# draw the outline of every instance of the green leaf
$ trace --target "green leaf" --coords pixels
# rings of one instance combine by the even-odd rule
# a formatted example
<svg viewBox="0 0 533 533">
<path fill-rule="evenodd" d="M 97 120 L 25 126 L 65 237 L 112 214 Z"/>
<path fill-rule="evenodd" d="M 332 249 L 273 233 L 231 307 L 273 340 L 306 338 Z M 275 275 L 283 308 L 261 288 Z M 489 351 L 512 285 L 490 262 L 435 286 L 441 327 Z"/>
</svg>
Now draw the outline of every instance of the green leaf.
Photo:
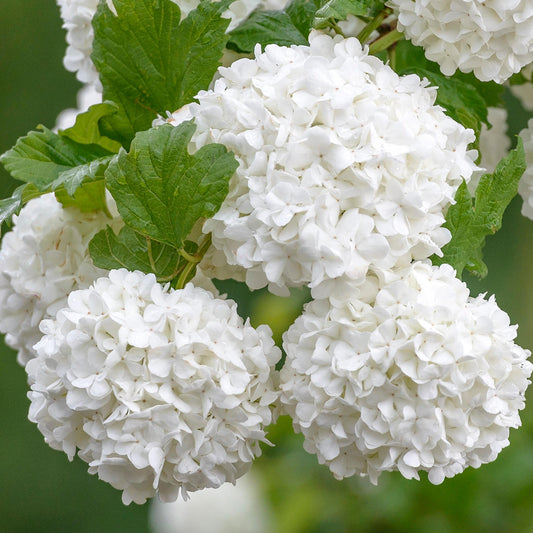
<svg viewBox="0 0 533 533">
<path fill-rule="evenodd" d="M 55 191 L 55 195 L 58 201 L 65 207 L 77 207 L 81 212 L 102 211 L 109 214 L 106 201 L 105 191 L 106 191 L 103 179 L 95 181 L 88 181 L 83 183 L 72 195 L 63 187 L 59 188 Z"/>
<path fill-rule="evenodd" d="M 308 36 L 312 28 L 315 12 L 320 6 L 322 0 L 294 0 L 283 10 L 257 11 L 252 13 L 246 20 L 230 33 L 230 40 L 227 46 L 240 52 L 252 53 L 258 43 L 264 48 L 267 44 L 276 44 L 280 46 L 303 45 L 308 45 Z"/>
<path fill-rule="evenodd" d="M 297 29 L 307 38 L 313 26 L 316 11 L 322 6 L 322 0 L 294 0 L 284 9 Z"/>
<path fill-rule="evenodd" d="M 129 153 L 122 150 L 117 159 L 110 164 L 105 174 L 107 187 L 115 199 L 119 211 L 125 223 L 142 234 L 158 241 L 180 249 L 185 239 L 198 219 L 211 217 L 219 208 L 228 191 L 228 182 L 239 164 L 223 145 L 213 144 L 205 146 L 192 155 L 188 153 L 187 147 L 196 126 L 191 122 L 186 122 L 175 128 L 167 124 L 136 135 Z"/>
<path fill-rule="evenodd" d="M 371 18 L 377 15 L 383 10 L 385 3 L 383 0 L 329 0 L 316 12 L 313 25 L 316 29 L 321 29 L 329 26 L 331 21 L 346 20 L 349 14 L 365 18 Z"/>
<path fill-rule="evenodd" d="M 79 144 L 66 137 L 58 135 L 40 125 L 41 131 L 34 131 L 19 139 L 13 148 L 0 156 L 0 160 L 11 175 L 18 180 L 33 184 L 39 189 L 43 191 L 64 172 L 102 157 L 110 155 L 108 151 L 99 146 L 92 144 Z"/>
<path fill-rule="evenodd" d="M 452 234 L 452 239 L 443 249 L 443 258 L 432 256 L 433 264 L 449 263 L 456 269 L 460 278 L 465 268 L 479 276 L 486 276 L 487 268 L 483 261 L 482 254 L 486 236 L 493 234 L 501 228 L 503 215 L 508 205 L 517 193 L 519 180 L 526 168 L 526 163 L 522 140 L 518 139 L 518 146 L 499 162 L 493 174 L 487 174 L 482 177 L 476 190 L 474 205 L 465 183 L 458 189 L 455 199 L 456 203 L 449 208 L 444 226 L 448 228 Z"/>
<path fill-rule="evenodd" d="M 289 14 L 283 11 L 256 11 L 241 25 L 231 32 L 228 46 L 240 52 L 249 53 L 253 52 L 256 44 L 260 44 L 262 48 L 269 44 L 276 44 L 280 46 L 303 45 L 308 45 L 308 32 L 303 33 L 294 23 Z"/>
<path fill-rule="evenodd" d="M 12 195 L 13 196 L 0 200 L 0 225 L 5 222 L 10 223 L 12 216 L 19 213 L 25 203 L 26 203 L 31 199 L 39 196 L 43 193 L 37 189 L 33 184 L 24 184 L 16 188 Z"/>
<path fill-rule="evenodd" d="M 126 226 L 116 235 L 109 226 L 96 234 L 90 242 L 89 249 L 93 261 L 96 266 L 109 270 L 121 268 L 125 268 L 131 271 L 139 270 L 145 273 L 154 273 L 158 279 L 173 278 L 181 263 L 185 262 L 180 256 L 176 249 L 153 241 Z"/>
<path fill-rule="evenodd" d="M 75 192 L 82 186 L 83 182 L 90 180 L 104 180 L 104 172 L 111 161 L 117 157 L 116 155 L 103 157 L 90 162 L 67 170 L 60 173 L 57 179 L 50 184 L 50 189 L 55 190 L 63 186 L 70 196 L 74 196 Z"/>
<path fill-rule="evenodd" d="M 112 102 L 107 101 L 102 103 L 93 105 L 85 112 L 77 115 L 75 125 L 67 129 L 60 131 L 61 135 L 81 144 L 94 144 L 102 147 L 110 152 L 115 153 L 119 151 L 121 144 L 102 134 L 100 125 L 102 118 L 114 115 L 120 108 Z"/>
<path fill-rule="evenodd" d="M 105 2 L 100 2 L 93 23 L 95 35 L 92 58 L 99 72 L 104 91 L 104 98 L 117 103 L 120 109 L 118 113 L 103 119 L 103 132 L 127 146 L 137 131 L 149 129 L 156 115 L 176 110 L 190 102 L 200 89 L 207 89 L 219 65 L 227 39 L 226 30 L 230 20 L 220 17 L 232 0 L 227 0 L 212 3 L 205 0 L 180 23 L 181 15 L 179 7 L 170 0 L 113 0 L 118 16 L 114 15 Z"/>
</svg>

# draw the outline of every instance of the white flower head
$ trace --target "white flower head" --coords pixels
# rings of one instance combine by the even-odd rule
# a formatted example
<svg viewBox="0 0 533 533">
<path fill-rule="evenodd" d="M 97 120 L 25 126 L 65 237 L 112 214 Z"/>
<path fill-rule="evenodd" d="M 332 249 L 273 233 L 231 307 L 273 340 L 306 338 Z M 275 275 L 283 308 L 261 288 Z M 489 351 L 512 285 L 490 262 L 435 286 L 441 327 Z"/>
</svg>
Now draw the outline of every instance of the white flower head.
<svg viewBox="0 0 533 533">
<path fill-rule="evenodd" d="M 451 75 L 458 69 L 464 72 L 473 72 L 476 77 L 482 81 L 494 81 L 502 83 L 525 66 L 533 62 L 533 7 L 530 0 L 388 0 L 387 4 L 398 12 L 398 28 L 415 44 L 423 47 L 427 58 L 438 63 L 444 75 Z"/>
<path fill-rule="evenodd" d="M 94 266 L 88 252 L 88 245 L 95 233 L 104 228 L 111 220 L 102 213 L 83 213 L 75 208 L 63 208 L 51 193 L 29 201 L 18 216 L 13 216 L 13 229 L 3 237 L 0 252 L 0 332 L 6 333 L 6 343 L 18 352 L 18 362 L 23 365 L 36 354 L 32 347 L 40 338 L 39 324 L 42 319 L 51 317 L 66 304 L 68 294 L 73 290 L 87 287 L 105 271 Z"/>
<path fill-rule="evenodd" d="M 99 0 L 56 0 L 59 6 L 64 28 L 67 32 L 66 38 L 68 46 L 64 60 L 65 69 L 75 73 L 79 81 L 95 85 L 97 91 L 102 91 L 97 71 L 91 58 L 93 47 L 94 33 L 92 25 L 92 19 L 96 12 Z M 272 10 L 282 9 L 286 5 L 286 0 L 235 0 L 223 14 L 224 18 L 231 19 L 227 31 L 231 31 L 247 18 L 255 9 Z M 187 17 L 189 13 L 198 7 L 200 0 L 171 0 L 180 7 L 182 20 Z M 106 0 L 109 8 L 115 12 L 112 0 Z"/>
<path fill-rule="evenodd" d="M 381 472 L 398 470 L 407 478 L 418 478 L 418 471 L 427 471 L 431 482 L 437 484 L 470 466 L 477 467 L 495 459 L 502 448 L 508 445 L 509 429 L 520 426 L 519 410 L 524 407 L 524 395 L 533 366 L 527 359 L 531 353 L 515 344 L 516 326 L 509 325 L 509 316 L 498 308 L 494 298 L 470 297 L 467 285 L 455 278 L 455 271 L 448 265 L 434 267 L 424 262 L 416 262 L 406 268 L 368 276 L 367 286 L 333 305 L 328 299 L 312 301 L 283 337 L 287 358 L 280 375 L 283 406 L 292 419 L 295 430 L 304 434 L 304 449 L 317 455 L 319 463 L 325 463 L 338 479 L 358 474 L 367 475 L 374 484 Z"/>
<path fill-rule="evenodd" d="M 189 284 L 182 290 L 169 290 L 156 282 L 155 275 L 121 270 L 111 271 L 87 289 L 71 292 L 67 306 L 58 312 L 55 320 L 45 320 L 40 324 L 44 335 L 35 348 L 39 355 L 26 366 L 31 386 L 29 419 L 36 422 L 50 447 L 65 451 L 71 460 L 78 449 L 78 455 L 89 464 L 89 471 L 123 492 L 123 503 L 141 503 L 158 492 L 163 501 L 174 501 L 179 494 L 234 482 L 248 470 L 254 458 L 260 454 L 259 442 L 266 441 L 264 428 L 272 422 L 272 404 L 279 397 L 273 386 L 274 366 L 282 354 L 273 342 L 270 329 L 265 325 L 254 329 L 237 315 L 235 302 L 215 298 L 211 293 Z"/>
<path fill-rule="evenodd" d="M 533 119 L 530 119 L 526 128 L 521 131 L 519 135 L 523 139 L 527 167 L 519 182 L 518 192 L 523 200 L 522 210 L 521 211 L 524 216 L 533 220 Z"/>
<path fill-rule="evenodd" d="M 377 58 L 369 55 L 355 38 L 345 39 L 312 32 L 309 46 L 267 46 L 263 54 L 258 46 L 255 59 L 238 60 L 229 68 L 222 68 L 213 90 L 199 92 L 197 101 L 178 111 L 174 125 L 193 116 L 197 127 L 190 146 L 192 152 L 209 143 L 221 143 L 234 153 L 240 165 L 230 182 L 230 191 L 218 212 L 204 226 L 204 232 L 212 232 L 213 245 L 224 253 L 227 263 L 246 269 L 246 283 L 253 289 L 268 285 L 271 291 L 284 295 L 290 286 L 317 286 L 324 281 L 344 275 L 362 281 L 370 264 L 388 268 L 438 253 L 451 236 L 442 226 L 445 212 L 463 178 L 468 181 L 475 167 L 476 152 L 467 150 L 475 135 L 445 115 L 435 103 L 436 90 L 414 75 L 400 77 Z"/>
</svg>

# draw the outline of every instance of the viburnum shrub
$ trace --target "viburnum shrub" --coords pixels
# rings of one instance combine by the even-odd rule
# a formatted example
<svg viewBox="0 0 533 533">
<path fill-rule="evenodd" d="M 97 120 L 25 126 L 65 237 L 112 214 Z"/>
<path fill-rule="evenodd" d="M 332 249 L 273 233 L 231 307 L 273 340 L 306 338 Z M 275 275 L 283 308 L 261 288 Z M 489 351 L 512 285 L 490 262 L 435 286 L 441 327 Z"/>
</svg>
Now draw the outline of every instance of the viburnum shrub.
<svg viewBox="0 0 533 533">
<path fill-rule="evenodd" d="M 61 114 L 56 131 L 39 126 L 0 158 L 6 169 L 22 184 L 0 204 L 0 219 L 6 230 L 0 250 L 0 329 L 28 374 L 30 415 L 50 446 L 88 462 L 90 471 L 123 492 L 123 501 L 141 503 L 158 493 L 164 501 L 236 480 L 249 469 L 278 413 L 289 414 L 306 447 L 339 478 L 360 474 L 376 484 L 382 471 L 397 471 L 409 479 L 425 471 L 433 484 L 494 459 L 509 442 L 509 429 L 518 427 L 531 371 L 530 352 L 515 344 L 516 330 L 493 297 L 471 296 L 461 277 L 465 269 L 485 276 L 482 251 L 486 237 L 499 230 L 506 207 L 518 192 L 524 197 L 524 216 L 533 216 L 533 121 L 509 151 L 503 83 L 530 87 L 533 56 L 533 9 L 529 2 L 394 0 L 220 0 L 58 0 L 68 39 L 65 66 L 85 82 L 78 111 Z M 308 287 L 312 299 L 283 337 L 284 359 L 268 326 L 253 327 L 237 314 L 236 303 L 219 293 L 211 279 L 234 279 L 288 298 L 292 287 Z"/>
</svg>

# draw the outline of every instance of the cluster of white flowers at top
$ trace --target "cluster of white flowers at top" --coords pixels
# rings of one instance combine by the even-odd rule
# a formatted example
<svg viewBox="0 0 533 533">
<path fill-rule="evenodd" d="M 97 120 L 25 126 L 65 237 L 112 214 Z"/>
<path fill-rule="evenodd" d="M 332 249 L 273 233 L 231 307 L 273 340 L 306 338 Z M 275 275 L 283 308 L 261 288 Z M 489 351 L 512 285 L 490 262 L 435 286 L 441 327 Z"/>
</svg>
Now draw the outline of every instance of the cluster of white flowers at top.
<svg viewBox="0 0 533 533">
<path fill-rule="evenodd" d="M 407 478 L 418 478 L 418 471 L 428 471 L 431 483 L 439 483 L 471 466 L 476 467 L 493 460 L 508 443 L 509 428 L 520 426 L 519 410 L 524 407 L 524 394 L 533 365 L 525 359 L 531 354 L 515 344 L 516 326 L 510 326 L 507 314 L 499 309 L 494 299 L 470 298 L 466 285 L 454 277 L 456 272 L 448 265 L 434 267 L 424 262 L 416 262 L 406 268 L 369 276 L 365 285 L 334 306 L 328 299 L 312 301 L 284 336 L 287 359 L 281 373 L 282 403 L 293 419 L 295 429 L 303 433 L 305 450 L 317 454 L 320 463 L 326 463 L 336 478 L 358 474 L 367 475 L 374 484 L 382 471 L 398 470 Z"/>
<path fill-rule="evenodd" d="M 111 221 L 104 214 L 82 213 L 75 208 L 63 208 L 52 193 L 29 201 L 19 214 L 13 218 L 14 228 L 3 237 L 0 253 L 0 332 L 5 333 L 6 344 L 18 351 L 18 362 L 23 365 L 36 354 L 32 346 L 40 339 L 39 324 L 42 319 L 51 317 L 66 304 L 68 293 L 75 289 L 87 287 L 106 271 L 95 267 L 88 253 L 88 244 L 96 232 L 104 228 Z"/>
<path fill-rule="evenodd" d="M 64 60 L 64 64 L 67 70 L 76 73 L 77 77 L 81 82 L 94 84 L 101 93 L 98 74 L 90 56 L 92 52 L 94 35 L 92 20 L 100 0 L 56 0 L 63 20 L 63 26 L 67 31 L 66 39 L 68 46 Z M 287 0 L 238 0 L 233 2 L 223 16 L 231 20 L 228 31 L 230 31 L 243 21 L 257 8 L 268 10 L 283 8 Z M 199 6 L 200 0 L 171 0 L 180 7 L 182 19 Z M 114 10 L 112 0 L 106 0 L 110 9 Z"/>
<path fill-rule="evenodd" d="M 229 193 L 218 213 L 204 225 L 204 232 L 212 232 L 213 245 L 224 252 L 228 263 L 246 269 L 246 283 L 253 289 L 268 285 L 272 293 L 287 294 L 287 287 L 309 284 L 314 288 L 322 282 L 345 274 L 354 279 L 363 279 L 370 264 L 387 268 L 438 253 L 451 236 L 442 226 L 445 212 L 462 180 L 470 180 L 477 152 L 467 150 L 475 135 L 444 114 L 442 108 L 434 105 L 436 90 L 414 75 L 401 77 L 375 57 L 369 56 L 356 39 L 333 38 L 313 31 L 309 46 L 267 46 L 263 54 L 258 46 L 255 59 L 242 59 L 221 70 L 213 90 L 199 92 L 196 103 L 176 112 L 174 125 L 193 116 L 197 127 L 189 148 L 193 151 L 211 142 L 221 143 L 234 153 L 240 165 L 231 181 Z"/>
<path fill-rule="evenodd" d="M 180 290 L 168 290 L 158 283 L 154 275 L 113 269 L 87 289 L 71 292 L 67 306 L 58 312 L 55 319 L 45 320 L 40 324 L 44 335 L 35 348 L 38 354 L 26 367 L 31 386 L 29 419 L 37 423 L 50 447 L 65 451 L 71 460 L 79 448 L 78 455 L 89 464 L 89 471 L 123 492 L 123 503 L 142 503 L 158 491 L 162 501 L 171 501 L 181 494 L 234 481 L 248 470 L 254 458 L 260 454 L 259 441 L 265 441 L 264 427 L 272 422 L 272 404 L 279 394 L 274 391 L 275 365 L 281 355 L 267 326 L 253 328 L 237 315 L 235 302 L 215 298 L 211 293 L 190 284 Z"/>
<path fill-rule="evenodd" d="M 482 81 L 494 81 L 501 83 L 533 61 L 533 6 L 530 0 L 388 0 L 387 4 L 398 12 L 398 29 L 416 44 L 422 46 L 428 59 L 436 61 L 444 74 L 451 75 L 458 69 L 464 72 L 474 72 L 475 76 Z"/>
<path fill-rule="evenodd" d="M 522 211 L 521 211 L 524 216 L 533 220 L 533 119 L 530 119 L 526 128 L 521 131 L 519 135 L 523 140 L 527 166 L 525 171 L 520 180 L 518 190 L 523 200 Z"/>
</svg>

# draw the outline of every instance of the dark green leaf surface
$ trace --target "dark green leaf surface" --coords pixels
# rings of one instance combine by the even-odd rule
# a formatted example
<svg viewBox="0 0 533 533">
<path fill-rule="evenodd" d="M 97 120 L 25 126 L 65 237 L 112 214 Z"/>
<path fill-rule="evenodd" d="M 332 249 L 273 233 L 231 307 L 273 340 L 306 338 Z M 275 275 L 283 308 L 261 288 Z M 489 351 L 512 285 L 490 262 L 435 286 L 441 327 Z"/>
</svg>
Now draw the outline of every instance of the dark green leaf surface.
<svg viewBox="0 0 533 533">
<path fill-rule="evenodd" d="M 381 0 L 329 0 L 316 12 L 313 25 L 316 28 L 320 29 L 328 26 L 331 20 L 345 20 L 350 15 L 354 15 L 360 17 L 375 17 L 384 7 L 385 2 Z"/>
<path fill-rule="evenodd" d="M 34 131 L 19 139 L 13 148 L 0 156 L 0 160 L 13 177 L 21 181 L 32 183 L 39 189 L 43 191 L 64 172 L 102 157 L 108 156 L 109 152 L 101 147 L 96 145 L 79 144 L 66 137 L 58 135 L 41 126 L 42 131 Z"/>
<path fill-rule="evenodd" d="M 293 22 L 288 14 L 283 11 L 258 11 L 253 13 L 243 24 L 231 32 L 230 46 L 238 51 L 248 53 L 253 53 L 255 46 L 259 43 L 263 48 L 269 44 L 276 44 L 281 46 L 302 45 L 308 44 L 307 38 Z"/>
<path fill-rule="evenodd" d="M 66 207 L 77 207 L 81 212 L 102 211 L 108 213 L 105 192 L 105 182 L 101 179 L 96 181 L 86 181 L 78 187 L 71 196 L 64 187 L 59 188 L 55 191 L 56 199 Z"/>
<path fill-rule="evenodd" d="M 177 249 L 152 241 L 149 244 L 149 239 L 130 228 L 126 226 L 116 235 L 109 226 L 95 235 L 91 241 L 89 248 L 92 259 L 95 265 L 108 270 L 121 268 L 125 268 L 131 271 L 139 270 L 145 273 L 154 273 L 159 278 L 170 277 L 176 271 L 181 259 Z M 152 260 L 149 259 L 151 250 Z"/>
<path fill-rule="evenodd" d="M 322 0 L 293 0 L 286 8 L 285 10 L 296 28 L 307 38 L 313 26 L 316 11 L 320 8 L 323 2 Z"/>
<path fill-rule="evenodd" d="M 117 160 L 110 164 L 105 174 L 107 187 L 115 199 L 119 211 L 125 223 L 142 234 L 158 241 L 180 249 L 185 239 L 198 219 L 211 217 L 219 208 L 228 191 L 228 182 L 239 164 L 223 145 L 209 144 L 190 156 L 187 147 L 196 126 L 190 122 L 186 122 L 177 127 L 166 125 L 136 134 L 129 153 L 122 150 Z"/>
<path fill-rule="evenodd" d="M 205 0 L 180 23 L 181 13 L 179 7 L 170 0 L 113 0 L 118 16 L 112 13 L 104 2 L 100 2 L 93 24 L 95 35 L 92 58 L 99 72 L 104 91 L 104 98 L 119 104 L 119 112 L 103 119 L 103 132 L 127 146 L 137 131 L 147 130 L 158 113 L 163 115 L 168 111 L 174 111 L 191 101 L 198 91 L 207 88 L 217 69 L 228 37 L 225 32 L 229 21 L 220 16 L 232 1 L 224 0 L 212 3 Z"/>
<path fill-rule="evenodd" d="M 80 144 L 93 144 L 101 146 L 110 152 L 115 153 L 120 149 L 120 143 L 116 142 L 102 134 L 100 124 L 101 120 L 105 117 L 109 117 L 115 114 L 119 109 L 117 105 L 112 102 L 107 101 L 102 103 L 91 106 L 86 112 L 78 114 L 74 126 L 64 130 L 60 131 L 60 134 Z"/>
<path fill-rule="evenodd" d="M 493 174 L 487 174 L 482 177 L 476 190 L 474 205 L 465 183 L 458 189 L 455 199 L 456 203 L 449 208 L 444 226 L 448 228 L 452 234 L 452 239 L 443 249 L 443 258 L 432 256 L 434 264 L 449 263 L 456 269 L 460 278 L 465 268 L 477 275 L 482 276 L 486 275 L 487 268 L 483 261 L 482 250 L 484 246 L 486 236 L 493 234 L 500 229 L 504 212 L 511 201 L 517 193 L 518 183 L 526 167 L 524 151 L 522 142 L 519 138 L 518 147 L 500 161 Z"/>
<path fill-rule="evenodd" d="M 311 30 L 316 10 L 321 6 L 321 0 L 293 0 L 284 10 L 258 11 L 253 12 L 244 22 L 231 32 L 228 47 L 241 52 L 250 53 L 254 51 L 256 44 L 260 44 L 262 48 L 269 44 L 276 44 L 280 46 L 303 45 L 308 45 L 308 36 Z"/>
<path fill-rule="evenodd" d="M 50 188 L 53 190 L 63 187 L 70 196 L 74 195 L 78 188 L 82 186 L 83 182 L 89 180 L 104 180 L 104 172 L 111 161 L 117 157 L 116 155 L 114 156 L 107 156 L 73 168 L 64 171 L 60 173 L 57 179 L 50 184 Z"/>
</svg>

